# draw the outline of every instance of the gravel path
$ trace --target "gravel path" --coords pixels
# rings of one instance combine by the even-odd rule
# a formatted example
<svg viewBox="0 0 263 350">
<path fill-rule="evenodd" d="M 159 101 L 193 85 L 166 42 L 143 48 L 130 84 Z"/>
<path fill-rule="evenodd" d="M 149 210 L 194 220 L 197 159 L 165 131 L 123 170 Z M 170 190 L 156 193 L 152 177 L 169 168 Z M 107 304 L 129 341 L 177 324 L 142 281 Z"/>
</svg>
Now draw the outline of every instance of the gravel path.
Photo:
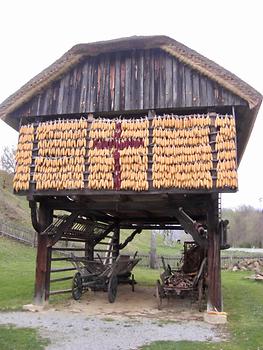
<svg viewBox="0 0 263 350">
<path fill-rule="evenodd" d="M 213 326 L 199 321 L 195 321 L 166 323 L 162 321 L 144 318 L 131 319 L 127 318 L 102 318 L 91 316 L 90 317 L 83 313 L 71 313 L 62 311 L 46 311 L 38 313 L 20 312 L 16 312 L 0 313 L 0 324 L 12 324 L 21 327 L 31 327 L 38 328 L 41 336 L 52 339 L 51 344 L 46 348 L 49 350 L 61 350 L 89 349 L 98 350 L 115 350 L 119 349 L 124 350 L 136 349 L 145 344 L 158 340 L 172 340 L 177 341 L 181 340 L 204 341 L 218 341 L 222 340 L 222 336 L 219 331 Z"/>
</svg>

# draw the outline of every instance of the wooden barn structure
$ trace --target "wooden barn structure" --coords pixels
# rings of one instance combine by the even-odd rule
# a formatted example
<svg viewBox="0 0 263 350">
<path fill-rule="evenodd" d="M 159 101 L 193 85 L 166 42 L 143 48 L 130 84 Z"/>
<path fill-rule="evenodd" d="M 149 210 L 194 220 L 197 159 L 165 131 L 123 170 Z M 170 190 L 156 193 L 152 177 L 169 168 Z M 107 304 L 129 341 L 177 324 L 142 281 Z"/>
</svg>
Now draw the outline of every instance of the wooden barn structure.
<svg viewBox="0 0 263 350">
<path fill-rule="evenodd" d="M 88 258 L 96 259 L 99 244 L 110 244 L 112 259 L 116 258 L 125 244 L 120 244 L 120 229 L 133 229 L 132 238 L 144 229 L 182 228 L 192 235 L 193 239 L 206 250 L 208 261 L 208 309 L 222 311 L 220 272 L 220 250 L 226 246 L 226 224 L 221 221 L 219 195 L 223 192 L 235 192 L 237 188 L 237 170 L 250 135 L 262 98 L 260 94 L 239 78 L 210 60 L 171 38 L 163 36 L 148 37 L 134 37 L 74 46 L 59 59 L 23 86 L 0 105 L 0 117 L 9 125 L 20 132 L 16 159 L 17 163 L 14 181 L 14 192 L 20 195 L 27 195 L 32 215 L 32 223 L 38 235 L 35 294 L 36 302 L 42 302 L 49 299 L 52 267 L 51 262 L 64 258 L 52 258 L 52 251 L 61 249 L 56 247 L 57 242 L 70 241 L 79 243 Z M 54 214 L 55 209 L 65 211 L 70 214 L 58 218 Z"/>
</svg>

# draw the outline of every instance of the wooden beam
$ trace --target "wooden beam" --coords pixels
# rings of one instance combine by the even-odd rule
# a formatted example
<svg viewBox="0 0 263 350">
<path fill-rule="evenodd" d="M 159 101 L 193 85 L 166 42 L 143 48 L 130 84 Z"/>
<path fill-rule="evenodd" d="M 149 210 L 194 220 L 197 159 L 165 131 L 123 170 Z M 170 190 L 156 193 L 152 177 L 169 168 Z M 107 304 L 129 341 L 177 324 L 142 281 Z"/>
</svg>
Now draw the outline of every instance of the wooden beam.
<svg viewBox="0 0 263 350">
<path fill-rule="evenodd" d="M 208 211 L 208 311 L 222 311 L 221 279 L 220 253 L 220 235 L 218 229 L 218 195 L 215 196 L 211 196 L 210 203 Z"/>
<path fill-rule="evenodd" d="M 51 259 L 51 249 L 47 245 L 48 237 L 41 235 L 41 233 L 38 233 L 38 241 L 36 263 L 35 286 L 34 300 L 36 304 L 42 304 L 48 300 L 49 294 L 50 277 Z M 39 212 L 39 224 L 41 232 L 42 232 L 52 223 L 53 217 L 53 211 L 42 203 L 40 203 Z"/>
<path fill-rule="evenodd" d="M 127 237 L 125 241 L 123 243 L 119 244 L 118 249 L 120 250 L 125 248 L 128 244 L 128 243 L 132 241 L 136 235 L 141 233 L 142 231 L 142 229 L 141 228 L 137 228 L 137 229 L 133 231 L 131 235 Z"/>
<path fill-rule="evenodd" d="M 112 241 L 113 249 L 114 249 L 112 253 L 113 260 L 116 260 L 119 254 L 119 250 L 120 236 L 120 225 L 118 224 L 116 224 L 114 228 Z"/>
</svg>

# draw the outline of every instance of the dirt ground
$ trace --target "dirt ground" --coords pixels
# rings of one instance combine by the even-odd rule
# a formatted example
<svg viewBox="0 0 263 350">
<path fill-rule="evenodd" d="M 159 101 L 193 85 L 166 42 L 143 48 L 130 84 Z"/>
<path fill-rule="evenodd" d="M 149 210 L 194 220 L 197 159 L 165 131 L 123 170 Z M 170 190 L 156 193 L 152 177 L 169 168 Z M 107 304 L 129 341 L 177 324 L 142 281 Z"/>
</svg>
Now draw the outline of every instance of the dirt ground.
<svg viewBox="0 0 263 350">
<path fill-rule="evenodd" d="M 108 302 L 107 293 L 103 292 L 87 292 L 83 294 L 80 300 L 76 301 L 72 299 L 66 302 L 54 305 L 56 310 L 65 311 L 65 310 L 78 313 L 82 312 L 88 315 L 105 317 L 118 318 L 122 316 L 132 318 L 148 318 L 155 319 L 178 320 L 203 320 L 203 313 L 198 310 L 197 303 L 193 303 L 190 297 L 182 299 L 178 297 L 163 300 L 162 310 L 158 310 L 156 299 L 154 295 L 155 291 L 153 287 L 149 287 L 135 286 L 135 290 L 133 293 L 129 285 L 119 285 L 116 300 L 112 304 Z"/>
</svg>

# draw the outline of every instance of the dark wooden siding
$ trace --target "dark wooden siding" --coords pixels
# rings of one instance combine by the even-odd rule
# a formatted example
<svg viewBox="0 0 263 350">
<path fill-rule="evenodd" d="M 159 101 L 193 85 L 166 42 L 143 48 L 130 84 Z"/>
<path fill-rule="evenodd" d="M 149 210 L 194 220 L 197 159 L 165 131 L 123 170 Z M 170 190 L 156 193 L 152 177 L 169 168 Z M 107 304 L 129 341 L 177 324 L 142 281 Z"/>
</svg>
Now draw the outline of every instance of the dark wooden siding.
<svg viewBox="0 0 263 350">
<path fill-rule="evenodd" d="M 138 50 L 100 55 L 96 57 L 88 57 L 81 63 L 28 102 L 15 112 L 16 117 L 23 115 L 52 115 L 74 113 L 119 111 L 128 110 L 154 109 L 232 105 L 246 105 L 245 101 L 228 91 L 212 80 L 202 75 L 163 51 L 156 48 L 156 50 Z"/>
</svg>

